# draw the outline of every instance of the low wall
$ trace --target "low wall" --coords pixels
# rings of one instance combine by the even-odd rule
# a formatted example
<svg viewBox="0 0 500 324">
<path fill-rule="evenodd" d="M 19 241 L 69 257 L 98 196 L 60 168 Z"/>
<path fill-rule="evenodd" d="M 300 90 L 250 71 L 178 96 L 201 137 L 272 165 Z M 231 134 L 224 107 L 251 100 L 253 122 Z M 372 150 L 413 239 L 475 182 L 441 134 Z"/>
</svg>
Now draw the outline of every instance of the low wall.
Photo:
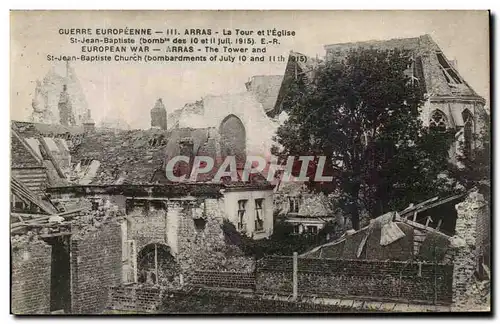
<svg viewBox="0 0 500 324">
<path fill-rule="evenodd" d="M 138 312 L 140 313 L 157 312 L 164 294 L 164 290 L 154 287 L 123 286 L 119 286 L 110 288 L 110 295 L 109 308 L 115 310 Z"/>
<path fill-rule="evenodd" d="M 395 261 L 340 260 L 303 258 L 298 258 L 298 295 L 313 295 L 337 298 L 342 297 L 403 301 L 436 304 L 452 304 L 452 282 L 453 266 L 441 264 L 400 262 Z M 293 290 L 293 264 L 292 257 L 268 257 L 258 261 L 256 273 L 256 292 L 291 294 Z"/>
<path fill-rule="evenodd" d="M 170 314 L 211 314 L 234 313 L 305 313 L 310 312 L 314 313 L 353 312 L 351 308 L 343 306 L 322 304 L 299 301 L 274 300 L 257 295 L 241 295 L 235 292 L 224 292 L 205 289 L 170 290 L 163 288 L 152 288 L 135 286 L 110 288 L 110 304 L 108 308 L 108 313 L 113 314 L 124 312 Z M 365 310 L 355 310 L 360 313 Z"/>
<path fill-rule="evenodd" d="M 195 286 L 218 287 L 230 288 L 245 289 L 255 289 L 255 274 L 246 272 L 232 272 L 210 271 L 196 271 L 190 275 L 189 284 Z"/>
</svg>

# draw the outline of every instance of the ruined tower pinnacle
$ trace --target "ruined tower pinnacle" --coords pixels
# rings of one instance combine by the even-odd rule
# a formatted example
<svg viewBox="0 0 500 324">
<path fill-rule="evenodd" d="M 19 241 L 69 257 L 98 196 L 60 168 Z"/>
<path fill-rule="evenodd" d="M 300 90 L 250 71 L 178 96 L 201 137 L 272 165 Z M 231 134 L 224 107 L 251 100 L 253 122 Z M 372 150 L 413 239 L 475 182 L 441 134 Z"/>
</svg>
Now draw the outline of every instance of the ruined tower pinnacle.
<svg viewBox="0 0 500 324">
<path fill-rule="evenodd" d="M 165 130 L 167 129 L 167 116 L 166 109 L 163 103 L 161 98 L 159 98 L 156 102 L 154 106 L 151 110 L 151 128 L 157 128 Z"/>
</svg>

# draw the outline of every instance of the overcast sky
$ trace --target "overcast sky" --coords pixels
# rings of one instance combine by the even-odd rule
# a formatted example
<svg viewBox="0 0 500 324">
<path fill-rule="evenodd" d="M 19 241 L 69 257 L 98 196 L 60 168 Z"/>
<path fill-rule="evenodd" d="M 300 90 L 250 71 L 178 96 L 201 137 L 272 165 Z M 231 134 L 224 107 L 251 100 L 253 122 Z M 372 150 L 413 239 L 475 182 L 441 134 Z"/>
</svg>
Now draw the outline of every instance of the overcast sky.
<svg viewBox="0 0 500 324">
<path fill-rule="evenodd" d="M 323 11 L 199 12 L 119 12 L 93 11 L 71 12 L 12 12 L 11 17 L 11 119 L 26 120 L 31 112 L 31 101 L 37 79 L 42 80 L 52 65 L 46 59 L 47 54 L 78 54 L 79 45 L 69 44 L 68 36 L 58 35 L 59 28 L 96 28 L 105 27 L 122 28 L 126 27 L 165 30 L 169 28 L 211 28 L 218 31 L 223 28 L 295 30 L 297 36 L 282 39 L 281 44 L 267 50 L 273 54 L 285 56 L 292 50 L 312 56 L 323 56 L 325 52 L 323 46 L 327 44 L 408 37 L 430 34 L 448 58 L 458 60 L 458 71 L 478 93 L 489 101 L 489 56 L 488 13 L 484 11 Z M 162 98 L 169 113 L 187 103 L 199 100 L 204 96 L 245 91 L 244 84 L 252 75 L 283 74 L 285 63 L 248 63 L 244 64 L 226 63 L 215 64 L 194 62 L 184 63 L 89 63 L 71 62 L 79 79 L 94 119 L 98 122 L 107 116 L 119 116 L 135 128 L 147 128 L 149 124 L 149 112 L 157 98 Z"/>
</svg>

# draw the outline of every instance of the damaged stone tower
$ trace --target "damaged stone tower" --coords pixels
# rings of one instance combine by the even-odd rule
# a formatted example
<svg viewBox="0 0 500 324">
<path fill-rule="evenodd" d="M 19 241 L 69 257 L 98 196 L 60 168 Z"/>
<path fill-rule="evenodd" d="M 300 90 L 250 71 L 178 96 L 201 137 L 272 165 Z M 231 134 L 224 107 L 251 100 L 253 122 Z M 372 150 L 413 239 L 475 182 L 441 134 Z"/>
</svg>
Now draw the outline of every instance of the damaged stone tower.
<svg viewBox="0 0 500 324">
<path fill-rule="evenodd" d="M 36 84 L 34 96 L 32 100 L 32 112 L 29 120 L 32 122 L 50 124 L 77 125 L 82 125 L 87 119 L 87 115 L 88 107 L 84 93 L 74 69 L 70 66 L 69 61 L 64 62 L 54 63 L 47 74 L 42 81 L 37 81 Z"/>
<path fill-rule="evenodd" d="M 165 130 L 167 129 L 167 116 L 166 109 L 163 103 L 161 98 L 159 98 L 156 102 L 154 106 L 151 110 L 151 128 L 157 128 Z"/>
</svg>

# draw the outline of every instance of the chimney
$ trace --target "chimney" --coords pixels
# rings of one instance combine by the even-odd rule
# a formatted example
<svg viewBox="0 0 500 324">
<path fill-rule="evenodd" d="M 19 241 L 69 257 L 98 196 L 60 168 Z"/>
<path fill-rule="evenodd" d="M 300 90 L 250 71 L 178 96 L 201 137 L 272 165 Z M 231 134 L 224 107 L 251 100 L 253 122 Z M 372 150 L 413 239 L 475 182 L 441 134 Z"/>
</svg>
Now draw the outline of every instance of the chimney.
<svg viewBox="0 0 500 324">
<path fill-rule="evenodd" d="M 167 128 L 167 116 L 166 109 L 163 103 L 161 98 L 159 98 L 156 102 L 150 113 L 151 117 L 151 128 L 154 128 L 166 130 Z"/>
<path fill-rule="evenodd" d="M 95 122 L 92 120 L 88 120 L 83 123 L 84 133 L 91 133 L 95 131 Z"/>
<path fill-rule="evenodd" d="M 95 123 L 93 119 L 91 117 L 91 113 L 89 108 L 87 111 L 87 112 L 85 121 L 83 123 L 84 133 L 90 133 L 95 131 Z"/>
<path fill-rule="evenodd" d="M 194 149 L 193 140 L 189 137 L 184 137 L 186 138 L 181 138 L 179 141 L 179 151 L 181 156 L 185 156 L 189 158 L 189 162 L 187 166 L 184 165 L 186 164 L 182 164 L 182 170 L 180 174 L 186 174 L 186 177 L 189 177 L 191 172 L 194 159 L 193 147 Z"/>
</svg>

